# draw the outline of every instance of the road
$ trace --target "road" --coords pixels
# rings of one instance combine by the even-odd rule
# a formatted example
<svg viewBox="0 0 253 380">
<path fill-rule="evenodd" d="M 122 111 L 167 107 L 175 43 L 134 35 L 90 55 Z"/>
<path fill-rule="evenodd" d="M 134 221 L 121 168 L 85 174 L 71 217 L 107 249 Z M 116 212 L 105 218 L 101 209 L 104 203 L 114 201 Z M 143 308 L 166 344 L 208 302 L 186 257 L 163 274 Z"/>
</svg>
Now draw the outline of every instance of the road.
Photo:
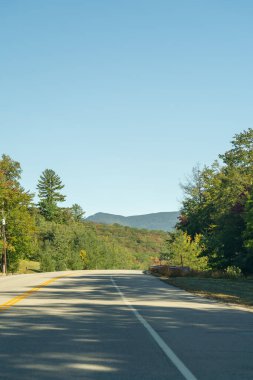
<svg viewBox="0 0 253 380">
<path fill-rule="evenodd" d="M 35 380 L 46 379 L 149 380 L 153 379 L 192 380 L 253 380 L 253 312 L 241 310 L 198 297 L 163 283 L 159 279 L 143 274 L 139 271 L 76 271 L 74 272 L 48 273 L 32 275 L 21 275 L 0 278 L 0 376 L 2 380 L 15 379 Z M 65 276 L 54 279 L 61 274 Z"/>
</svg>

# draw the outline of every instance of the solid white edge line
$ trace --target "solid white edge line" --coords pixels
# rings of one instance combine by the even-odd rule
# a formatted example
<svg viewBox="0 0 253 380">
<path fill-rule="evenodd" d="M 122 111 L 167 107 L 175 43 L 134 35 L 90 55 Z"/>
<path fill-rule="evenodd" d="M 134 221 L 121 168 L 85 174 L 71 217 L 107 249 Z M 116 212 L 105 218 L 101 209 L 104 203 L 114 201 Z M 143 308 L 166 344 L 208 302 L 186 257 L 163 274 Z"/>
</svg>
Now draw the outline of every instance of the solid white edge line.
<svg viewBox="0 0 253 380">
<path fill-rule="evenodd" d="M 170 360 L 184 377 L 187 380 L 198 380 L 177 356 L 173 351 L 165 342 L 159 335 L 151 326 L 139 313 L 130 303 L 126 298 L 113 278 L 111 276 L 111 280 L 113 284 L 117 290 L 125 304 L 130 308 L 135 315 L 136 317 L 139 321 L 146 329 L 164 353 Z"/>
</svg>

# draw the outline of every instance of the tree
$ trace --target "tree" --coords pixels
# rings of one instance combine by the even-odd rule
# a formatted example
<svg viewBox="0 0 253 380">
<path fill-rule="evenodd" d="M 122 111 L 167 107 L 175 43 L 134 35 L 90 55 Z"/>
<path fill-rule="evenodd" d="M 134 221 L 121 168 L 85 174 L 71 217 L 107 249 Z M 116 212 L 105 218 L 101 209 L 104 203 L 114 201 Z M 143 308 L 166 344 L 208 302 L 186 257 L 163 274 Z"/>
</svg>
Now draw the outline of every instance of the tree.
<svg viewBox="0 0 253 380">
<path fill-rule="evenodd" d="M 246 253 L 244 257 L 244 268 L 245 272 L 252 273 L 253 273 L 253 193 L 251 193 L 246 203 L 245 208 L 244 221 L 245 219 L 245 230 L 243 235 L 244 241 L 244 246 L 246 249 Z"/>
<path fill-rule="evenodd" d="M 82 221 L 84 218 L 85 212 L 80 205 L 79 205 L 75 203 L 75 204 L 72 205 L 71 210 L 72 215 L 75 221 Z"/>
<path fill-rule="evenodd" d="M 252 174 L 253 170 L 253 128 L 248 128 L 250 129 L 245 130 L 241 133 L 235 135 L 232 141 L 232 149 L 219 156 L 228 167 L 233 167 L 240 168 L 241 171 Z"/>
<path fill-rule="evenodd" d="M 205 201 L 206 181 L 205 174 L 208 169 L 205 167 L 201 170 L 200 166 L 198 165 L 192 169 L 192 173 L 190 177 L 188 177 L 186 183 L 180 185 L 184 193 L 184 198 L 183 205 L 179 219 L 179 226 L 189 234 L 194 237 L 196 233 L 203 233 L 203 229 L 207 226 L 207 221 L 205 209 L 206 204 Z"/>
<path fill-rule="evenodd" d="M 20 164 L 12 159 L 7 155 L 3 155 L 0 161 L 0 206 L 3 216 L 6 221 L 6 241 L 8 270 L 13 272 L 17 269 L 19 261 L 21 258 L 32 256 L 36 249 L 36 233 L 35 220 L 31 212 L 33 195 L 23 189 L 19 182 L 22 170 Z"/>
<path fill-rule="evenodd" d="M 58 202 L 64 202 L 66 197 L 60 192 L 64 187 L 60 178 L 52 169 L 46 169 L 42 174 L 38 182 L 37 188 L 39 192 L 38 193 L 39 199 L 40 197 L 39 208 L 41 213 L 45 218 L 46 220 L 51 221 L 57 219 L 59 209 L 57 205 Z"/>
<path fill-rule="evenodd" d="M 237 266 L 246 272 L 250 266 L 248 260 L 245 260 L 246 254 L 246 248 L 250 253 L 249 242 L 243 240 L 250 240 L 250 224 L 250 205 L 246 207 L 247 201 L 253 189 L 253 128 L 248 130 L 234 136 L 232 143 L 232 148 L 223 154 L 218 156 L 222 161 L 221 165 L 216 162 L 209 168 L 205 168 L 196 174 L 203 180 L 193 182 L 192 186 L 184 186 L 185 196 L 181 213 L 181 219 L 178 225 L 181 230 L 185 231 L 193 237 L 200 233 L 205 246 L 204 253 L 209 259 L 209 263 L 213 269 L 225 269 L 229 266 Z M 247 237 L 244 232 L 246 227 L 247 233 Z M 201 197 L 197 197 L 196 194 L 201 194 Z M 249 216 L 247 220 L 247 213 Z"/>
<path fill-rule="evenodd" d="M 178 230 L 175 232 L 170 233 L 166 243 L 166 249 L 161 255 L 161 260 L 165 260 L 169 261 L 173 265 L 184 266 L 188 266 L 194 270 L 204 270 L 208 268 L 208 261 L 207 257 L 201 256 L 203 249 L 201 242 L 201 236 L 197 235 L 193 238 L 182 231 Z"/>
</svg>

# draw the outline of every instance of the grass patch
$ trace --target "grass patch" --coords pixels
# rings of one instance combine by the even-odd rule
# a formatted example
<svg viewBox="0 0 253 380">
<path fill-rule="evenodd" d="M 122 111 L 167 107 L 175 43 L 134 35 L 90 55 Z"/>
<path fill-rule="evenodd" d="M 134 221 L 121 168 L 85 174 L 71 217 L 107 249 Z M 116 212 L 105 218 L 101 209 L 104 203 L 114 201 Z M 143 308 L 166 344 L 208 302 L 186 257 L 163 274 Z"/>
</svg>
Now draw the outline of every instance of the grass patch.
<svg viewBox="0 0 253 380">
<path fill-rule="evenodd" d="M 40 272 L 40 263 L 36 261 L 25 260 L 21 260 L 19 264 L 19 268 L 17 272 L 19 274 L 23 274 L 36 273 Z"/>
<path fill-rule="evenodd" d="M 164 279 L 164 281 L 170 284 L 188 291 L 192 293 L 196 293 L 205 297 L 214 299 L 219 300 L 224 302 L 235 303 L 240 305 L 253 306 L 253 279 L 222 279 L 208 278 L 186 277 L 172 277 Z"/>
</svg>

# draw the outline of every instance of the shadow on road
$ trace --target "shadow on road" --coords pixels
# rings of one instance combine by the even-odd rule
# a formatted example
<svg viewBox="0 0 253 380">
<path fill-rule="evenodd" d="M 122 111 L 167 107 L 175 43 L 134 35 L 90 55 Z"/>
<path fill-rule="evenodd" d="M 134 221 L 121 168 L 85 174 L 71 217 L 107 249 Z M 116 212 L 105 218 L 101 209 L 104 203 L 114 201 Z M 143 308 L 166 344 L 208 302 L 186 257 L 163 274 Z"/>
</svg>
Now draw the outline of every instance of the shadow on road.
<svg viewBox="0 0 253 380">
<path fill-rule="evenodd" d="M 1 339 L 0 352 L 1 378 L 6 379 L 118 379 L 183 379 L 162 353 L 122 299 L 108 276 L 73 276 L 52 284 L 0 314 Z M 202 368 L 210 364 L 210 359 L 215 361 L 215 368 L 212 367 L 210 379 L 252 379 L 253 368 L 252 364 L 253 320 L 251 313 L 221 307 L 210 301 L 196 297 L 178 289 L 168 286 L 149 276 L 137 275 L 116 275 L 114 279 L 124 294 L 136 309 L 152 326 L 185 363 L 189 365 L 195 374 L 201 374 Z M 9 298 L 13 297 L 10 291 Z M 201 376 L 199 378 L 210 378 Z"/>
</svg>

